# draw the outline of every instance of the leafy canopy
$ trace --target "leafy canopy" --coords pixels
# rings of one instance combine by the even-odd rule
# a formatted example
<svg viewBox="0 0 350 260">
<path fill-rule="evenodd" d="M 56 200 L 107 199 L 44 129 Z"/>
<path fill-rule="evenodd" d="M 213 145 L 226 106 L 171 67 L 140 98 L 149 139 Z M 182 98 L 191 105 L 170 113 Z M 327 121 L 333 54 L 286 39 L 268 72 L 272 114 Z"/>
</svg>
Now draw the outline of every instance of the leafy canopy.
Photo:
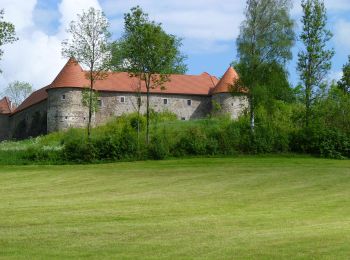
<svg viewBox="0 0 350 260">
<path fill-rule="evenodd" d="M 3 94 L 5 96 L 9 97 L 15 106 L 19 106 L 33 91 L 32 85 L 26 82 L 15 81 L 13 82 L 12 82 L 8 85 Z"/>
<path fill-rule="evenodd" d="M 15 36 L 15 26 L 9 22 L 3 21 L 4 15 L 4 10 L 2 9 L 0 9 L 0 60 L 3 54 L 2 46 L 8 43 L 12 43 L 19 39 Z M 1 74 L 1 69 L 0 72 Z"/>
<path fill-rule="evenodd" d="M 345 93 L 349 93 L 350 95 L 350 54 L 348 57 L 348 61 L 343 67 L 342 72 L 343 70 L 343 75 L 340 81 L 338 81 L 338 87 Z"/>
<path fill-rule="evenodd" d="M 295 35 L 293 29 L 294 23 L 290 16 L 290 11 L 292 6 L 290 0 L 247 0 L 247 5 L 245 13 L 246 18 L 241 25 L 240 32 L 236 42 L 239 61 L 238 61 L 235 66 L 240 78 L 234 84 L 233 91 L 242 88 L 247 88 L 250 105 L 251 130 L 254 130 L 254 111 L 259 102 L 265 102 L 267 105 L 270 98 L 280 98 L 285 99 L 290 93 L 287 70 L 285 68 L 286 62 L 292 58 L 292 54 L 291 49 L 294 44 Z"/>
<path fill-rule="evenodd" d="M 93 80 L 99 79 L 104 76 L 103 73 L 109 69 L 111 57 L 110 45 L 109 40 L 111 36 L 109 29 L 109 23 L 103 12 L 102 12 L 91 7 L 88 11 L 78 14 L 78 20 L 71 22 L 67 31 L 71 35 L 70 39 L 63 40 L 62 47 L 62 55 L 69 58 L 73 57 L 83 66 L 88 68 L 92 74 Z"/>
<path fill-rule="evenodd" d="M 112 63 L 115 70 L 119 70 L 126 71 L 133 74 L 168 74 L 175 73 L 182 74 L 187 71 L 187 66 L 183 63 L 186 57 L 180 52 L 180 48 L 182 45 L 181 39 L 173 35 L 167 33 L 162 29 L 161 25 L 153 21 L 150 21 L 148 15 L 138 6 L 133 8 L 132 8 L 130 13 L 125 14 L 124 18 L 125 22 L 125 30 L 123 35 L 120 40 L 114 43 L 113 54 L 113 59 Z"/>
</svg>

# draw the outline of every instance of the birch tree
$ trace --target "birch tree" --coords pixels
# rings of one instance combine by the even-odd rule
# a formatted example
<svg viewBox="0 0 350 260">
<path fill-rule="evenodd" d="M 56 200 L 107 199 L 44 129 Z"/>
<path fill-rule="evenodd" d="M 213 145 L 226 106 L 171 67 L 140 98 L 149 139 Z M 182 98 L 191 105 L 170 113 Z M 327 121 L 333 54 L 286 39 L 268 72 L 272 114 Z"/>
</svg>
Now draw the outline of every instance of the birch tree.
<svg viewBox="0 0 350 260">
<path fill-rule="evenodd" d="M 245 19 L 241 25 L 240 29 L 240 33 L 236 41 L 238 57 L 237 69 L 240 79 L 234 84 L 238 88 L 244 88 L 248 90 L 250 117 L 250 124 L 252 132 L 254 132 L 255 122 L 255 108 L 258 102 L 258 90 L 260 86 L 266 85 L 266 78 L 270 78 L 271 69 L 275 67 L 279 69 L 284 68 L 286 64 L 292 57 L 291 49 L 294 44 L 295 36 L 293 29 L 294 23 L 290 16 L 290 12 L 292 5 L 290 0 L 247 0 L 245 14 Z"/>
<path fill-rule="evenodd" d="M 91 122 L 93 111 L 93 105 L 94 87 L 97 80 L 102 80 L 107 77 L 107 73 L 110 67 L 111 55 L 110 43 L 109 40 L 111 35 L 109 31 L 109 23 L 103 12 L 102 12 L 91 7 L 88 11 L 85 11 L 77 16 L 77 20 L 71 22 L 67 31 L 70 35 L 70 38 L 62 42 L 62 52 L 63 56 L 70 58 L 72 57 L 80 64 L 88 69 L 86 76 L 89 81 L 89 91 L 88 106 L 89 110 L 88 121 L 88 138 L 90 138 L 91 132 Z"/>
</svg>

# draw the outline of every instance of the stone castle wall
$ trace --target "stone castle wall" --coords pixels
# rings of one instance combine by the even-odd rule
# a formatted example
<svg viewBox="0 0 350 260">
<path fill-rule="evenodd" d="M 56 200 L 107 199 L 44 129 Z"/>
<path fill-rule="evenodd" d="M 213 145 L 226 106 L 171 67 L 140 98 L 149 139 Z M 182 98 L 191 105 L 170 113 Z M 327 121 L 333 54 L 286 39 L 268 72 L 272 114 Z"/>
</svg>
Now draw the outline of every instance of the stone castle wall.
<svg viewBox="0 0 350 260">
<path fill-rule="evenodd" d="M 74 88 L 58 88 L 48 90 L 48 99 L 43 101 L 13 115 L 0 115 L 0 140 L 10 139 L 11 138 L 20 139 L 72 128 L 79 128 L 86 127 L 88 120 L 88 108 L 82 105 L 82 89 Z M 187 95 L 153 94 L 150 97 L 150 108 L 157 112 L 168 111 L 175 113 L 179 119 L 184 120 L 197 119 L 205 117 L 210 113 L 223 114 L 229 114 L 232 119 L 237 119 L 248 107 L 248 100 L 246 96 L 233 96 L 227 93 L 222 93 L 211 96 Z M 99 92 L 99 111 L 93 114 L 92 121 L 93 126 L 104 124 L 113 117 L 117 117 L 129 113 L 137 112 L 138 96 L 134 93 L 110 92 Z M 141 113 L 146 113 L 146 94 L 141 94 Z"/>
<path fill-rule="evenodd" d="M 88 120 L 88 108 L 82 105 L 82 90 L 74 88 L 61 88 L 59 89 L 50 89 L 48 92 L 48 132 L 52 132 L 67 129 L 71 127 L 85 127 Z M 201 118 L 205 117 L 210 112 L 211 106 L 211 98 L 207 96 L 183 95 L 155 94 L 151 94 L 150 101 L 150 107 L 157 112 L 166 111 L 170 111 L 176 114 L 179 119 L 185 120 Z M 137 111 L 138 96 L 132 93 L 110 92 L 99 92 L 99 110 L 94 114 L 92 119 L 93 125 L 100 125 L 107 122 L 112 117 L 119 116 Z M 141 113 L 146 113 L 146 94 L 141 94 Z"/>
<path fill-rule="evenodd" d="M 47 104 L 46 100 L 29 107 L 24 110 L 14 114 L 9 117 L 9 127 L 10 131 L 9 138 L 24 139 L 22 138 L 33 137 L 47 133 Z"/>
<path fill-rule="evenodd" d="M 220 93 L 212 96 L 213 107 L 214 113 L 219 114 L 229 114 L 234 120 L 239 118 L 249 106 L 248 99 L 247 97 L 242 95 L 240 96 L 232 96 L 231 94 L 227 93 Z"/>
<path fill-rule="evenodd" d="M 3 140 L 5 140 L 9 138 L 10 127 L 9 119 L 9 115 L 4 114 L 0 114 L 0 141 Z"/>
</svg>

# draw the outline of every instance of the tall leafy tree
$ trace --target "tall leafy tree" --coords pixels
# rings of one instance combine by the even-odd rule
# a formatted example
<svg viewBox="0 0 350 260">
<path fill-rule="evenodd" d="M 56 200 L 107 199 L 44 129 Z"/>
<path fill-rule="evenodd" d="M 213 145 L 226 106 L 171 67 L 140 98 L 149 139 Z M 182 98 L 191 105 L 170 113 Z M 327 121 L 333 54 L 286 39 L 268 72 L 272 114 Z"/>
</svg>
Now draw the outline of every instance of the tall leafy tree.
<svg viewBox="0 0 350 260">
<path fill-rule="evenodd" d="M 0 60 L 4 52 L 1 48 L 2 48 L 2 46 L 6 44 L 15 42 L 15 41 L 19 39 L 16 37 L 15 30 L 15 26 L 12 24 L 3 20 L 4 18 L 4 10 L 2 9 L 0 9 Z M 0 72 L 1 74 L 1 69 Z"/>
<path fill-rule="evenodd" d="M 323 0 L 303 0 L 302 3 L 303 15 L 302 20 L 303 28 L 300 39 L 304 46 L 304 48 L 298 54 L 298 66 L 297 68 L 300 74 L 300 78 L 304 85 L 305 97 L 305 123 L 307 127 L 310 121 L 312 105 L 315 100 L 317 91 L 318 91 L 324 82 L 328 72 L 331 68 L 331 60 L 334 55 L 334 50 L 328 48 L 327 43 L 332 37 L 332 33 L 326 28 L 327 22 L 327 15 L 325 6 Z"/>
<path fill-rule="evenodd" d="M 343 73 L 343 74 L 342 78 L 338 82 L 338 87 L 345 93 L 346 93 L 350 94 L 350 54 L 348 57 L 348 62 L 344 65 L 342 69 Z"/>
<path fill-rule="evenodd" d="M 268 88 L 271 83 L 279 85 L 278 80 L 271 80 L 271 82 L 266 81 L 274 76 L 283 77 L 282 84 L 283 86 L 287 78 L 287 74 L 285 68 L 286 62 L 292 58 L 291 48 L 294 44 L 295 36 L 293 29 L 294 23 L 290 16 L 290 12 L 292 5 L 290 0 L 247 0 L 245 15 L 245 19 L 241 25 L 240 32 L 236 42 L 239 61 L 236 68 L 240 77 L 235 83 L 235 89 L 243 87 L 248 90 L 249 105 L 250 111 L 250 123 L 252 131 L 254 131 L 255 123 L 255 107 L 257 106 L 262 87 Z"/>
<path fill-rule="evenodd" d="M 79 14 L 76 21 L 72 21 L 67 31 L 72 37 L 62 42 L 62 54 L 66 57 L 73 57 L 81 64 L 88 69 L 86 77 L 88 78 L 90 83 L 89 90 L 88 105 L 89 109 L 88 124 L 88 136 L 90 139 L 91 129 L 91 121 L 94 108 L 93 102 L 94 96 L 94 86 L 97 80 L 103 80 L 107 75 L 111 62 L 111 51 L 109 39 L 111 35 L 109 31 L 109 23 L 103 12 L 102 12 L 91 7 L 88 11 Z"/>
<path fill-rule="evenodd" d="M 26 82 L 25 82 L 16 81 L 12 82 L 8 85 L 3 94 L 3 95 L 8 96 L 13 103 L 16 107 L 20 105 L 33 91 L 32 85 Z"/>
<path fill-rule="evenodd" d="M 129 13 L 124 14 L 124 33 L 120 40 L 114 43 L 113 58 L 112 64 L 115 70 L 120 70 L 128 72 L 131 76 L 136 77 L 143 82 L 146 88 L 146 142 L 149 143 L 150 106 L 149 100 L 150 98 L 150 90 L 156 88 L 164 88 L 164 84 L 170 80 L 170 73 L 185 73 L 187 68 L 184 62 L 185 56 L 181 54 L 180 49 L 182 44 L 180 39 L 173 35 L 166 33 L 162 28 L 161 24 L 151 21 L 146 13 L 138 6 L 133 8 Z"/>
</svg>

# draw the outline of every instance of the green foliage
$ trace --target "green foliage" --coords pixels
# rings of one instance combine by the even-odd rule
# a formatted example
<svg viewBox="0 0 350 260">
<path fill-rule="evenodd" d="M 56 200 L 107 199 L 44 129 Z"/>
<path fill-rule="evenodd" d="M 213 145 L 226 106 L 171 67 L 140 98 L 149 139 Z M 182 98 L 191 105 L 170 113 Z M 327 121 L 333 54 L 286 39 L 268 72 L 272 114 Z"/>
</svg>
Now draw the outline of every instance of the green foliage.
<svg viewBox="0 0 350 260">
<path fill-rule="evenodd" d="M 343 74 L 341 79 L 342 80 L 338 81 L 338 87 L 345 93 L 350 94 L 350 54 L 348 57 L 348 62 L 343 66 L 342 70 Z"/>
<path fill-rule="evenodd" d="M 100 108 L 99 105 L 99 94 L 97 90 L 84 89 L 82 92 L 82 103 L 85 107 L 89 108 L 90 104 L 90 94 L 91 96 L 91 110 L 94 114 L 94 112 L 98 112 Z"/>
<path fill-rule="evenodd" d="M 333 128 L 324 129 L 317 127 L 313 126 L 313 127 L 304 128 L 295 133 L 292 140 L 292 150 L 296 152 L 300 152 L 318 155 L 322 156 L 322 157 L 338 159 L 350 158 L 350 137 L 337 129 Z"/>
<path fill-rule="evenodd" d="M 148 147 L 148 156 L 150 159 L 157 160 L 162 160 L 168 157 L 169 155 L 169 147 L 164 135 L 163 136 L 155 135 L 151 140 L 151 142 L 149 146 Z"/>
<path fill-rule="evenodd" d="M 169 74 L 174 73 L 179 73 L 184 74 L 187 70 L 187 66 L 183 63 L 186 57 L 179 51 L 182 44 L 181 39 L 164 31 L 161 25 L 153 21 L 150 21 L 148 15 L 138 6 L 131 9 L 130 13 L 124 14 L 124 32 L 122 38 L 113 44 L 113 57 L 112 64 L 115 70 L 122 70 L 128 72 L 131 76 L 135 77 L 144 82 L 147 90 L 146 113 L 146 141 L 149 145 L 150 131 L 149 133 L 150 123 L 150 112 L 149 97 L 150 89 L 158 88 L 163 89 L 165 83 L 169 81 Z"/>
<path fill-rule="evenodd" d="M 298 70 L 300 74 L 300 78 L 304 85 L 305 97 L 305 122 L 307 127 L 309 124 L 312 110 L 312 106 L 316 99 L 316 95 L 320 91 L 320 87 L 324 84 L 327 74 L 331 68 L 331 60 L 334 55 L 334 49 L 329 50 L 327 44 L 332 39 L 332 33 L 326 28 L 327 20 L 327 15 L 325 6 L 323 0 L 303 0 L 302 3 L 303 15 L 302 19 L 303 29 L 300 38 L 304 46 L 304 49 L 299 51 L 298 56 Z"/>
<path fill-rule="evenodd" d="M 10 83 L 9 84 L 6 88 L 2 94 L 3 95 L 9 97 L 9 98 L 17 108 L 33 91 L 32 85 L 26 82 L 15 81 Z"/>
<path fill-rule="evenodd" d="M 138 6 L 131 9 L 130 13 L 126 13 L 124 16 L 124 33 L 121 39 L 114 43 L 113 58 L 112 64 L 116 70 L 120 70 L 127 71 L 135 75 L 144 74 L 149 74 L 149 79 L 152 74 L 182 74 L 187 71 L 187 67 L 183 62 L 186 57 L 179 51 L 182 44 L 180 39 L 173 35 L 168 34 L 162 29 L 161 25 L 153 21 L 150 21 L 148 15 Z M 153 82 L 155 85 L 162 84 L 159 79 L 153 78 Z"/>
<path fill-rule="evenodd" d="M 62 55 L 69 58 L 74 58 L 73 62 L 78 62 L 88 69 L 86 76 L 90 83 L 88 87 L 90 92 L 88 98 L 86 99 L 89 110 L 88 123 L 87 127 L 88 131 L 88 136 L 90 139 L 91 131 L 91 122 L 92 114 L 98 107 L 94 104 L 93 91 L 96 80 L 102 80 L 106 78 L 111 65 L 111 45 L 109 41 L 111 35 L 109 31 L 109 23 L 103 12 L 102 12 L 91 7 L 87 10 L 77 16 L 77 20 L 71 22 L 67 31 L 71 35 L 70 39 L 64 40 L 62 43 Z"/>
<path fill-rule="evenodd" d="M 284 98 L 289 95 L 282 91 L 289 88 L 286 70 L 285 71 L 286 62 L 292 58 L 292 54 L 291 49 L 294 44 L 295 35 L 293 29 L 294 23 L 290 16 L 291 4 L 291 0 L 248 0 L 245 15 L 245 19 L 241 25 L 240 33 L 236 41 L 239 61 L 236 65 L 236 68 L 240 77 L 234 84 L 234 89 L 239 89 L 244 88 L 249 91 L 248 95 L 250 104 L 250 121 L 251 129 L 254 130 L 255 108 L 263 98 L 263 96 Z M 280 91 L 270 91 L 269 88 L 277 89 Z M 267 95 L 260 95 L 265 92 Z M 275 95 L 270 96 L 271 92 Z"/>
<path fill-rule="evenodd" d="M 7 22 L 3 20 L 4 16 L 4 10 L 2 9 L 0 9 L 0 61 L 3 54 L 4 53 L 2 49 L 3 45 L 10 43 L 12 43 L 18 40 L 15 33 L 15 26 L 11 23 Z M 1 69 L 0 72 L 1 74 Z"/>
</svg>

